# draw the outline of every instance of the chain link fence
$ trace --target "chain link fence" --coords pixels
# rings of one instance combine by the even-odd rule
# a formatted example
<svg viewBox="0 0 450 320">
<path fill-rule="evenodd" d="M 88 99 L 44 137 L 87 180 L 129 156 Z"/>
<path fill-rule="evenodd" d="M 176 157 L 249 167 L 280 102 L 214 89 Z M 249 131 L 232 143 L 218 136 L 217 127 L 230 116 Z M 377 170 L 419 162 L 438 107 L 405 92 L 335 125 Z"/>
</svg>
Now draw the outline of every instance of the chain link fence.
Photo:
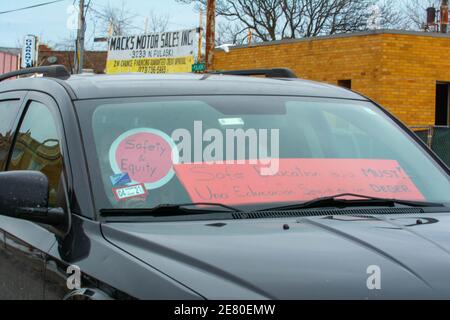
<svg viewBox="0 0 450 320">
<path fill-rule="evenodd" d="M 414 126 L 410 128 L 416 133 L 416 135 L 420 138 L 450 167 L 450 127 L 446 126 Z"/>
</svg>

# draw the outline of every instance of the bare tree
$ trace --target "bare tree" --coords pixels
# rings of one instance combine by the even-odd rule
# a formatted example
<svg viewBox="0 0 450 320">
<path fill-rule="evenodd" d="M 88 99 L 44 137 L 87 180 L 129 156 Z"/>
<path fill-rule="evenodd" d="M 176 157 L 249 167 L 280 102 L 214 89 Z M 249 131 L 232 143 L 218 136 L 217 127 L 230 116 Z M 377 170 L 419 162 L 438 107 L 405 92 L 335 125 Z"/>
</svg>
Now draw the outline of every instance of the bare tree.
<svg viewBox="0 0 450 320">
<path fill-rule="evenodd" d="M 59 40 L 52 43 L 48 43 L 49 46 L 55 50 L 68 51 L 75 51 L 76 43 L 76 35 L 71 35 L 60 39 Z"/>
<path fill-rule="evenodd" d="M 403 30 L 408 29 L 408 23 L 409 25 L 408 19 L 401 8 L 398 6 L 394 8 L 392 0 L 386 0 L 380 1 L 377 5 L 380 9 L 381 16 L 380 17 L 381 27 L 387 29 L 398 29 Z"/>
<path fill-rule="evenodd" d="M 407 20 L 409 29 L 418 30 L 426 30 L 427 28 L 425 23 L 426 21 L 426 8 L 433 7 L 437 9 L 440 7 L 440 0 L 407 0 L 405 6 L 405 16 Z"/>
<path fill-rule="evenodd" d="M 91 9 L 93 13 L 91 23 L 96 29 L 98 24 L 100 25 L 99 31 L 103 34 L 106 34 L 114 36 L 119 35 L 125 35 L 133 33 L 141 33 L 145 32 L 150 33 L 157 33 L 167 31 L 170 21 L 170 15 L 160 15 L 153 11 L 147 16 L 135 13 L 129 10 L 126 6 L 125 2 L 122 2 L 120 6 L 114 6 L 109 3 L 104 7 L 96 7 Z M 143 23 L 135 23 L 138 18 Z"/>
<path fill-rule="evenodd" d="M 241 44 L 248 43 L 248 37 L 249 29 L 244 26 L 234 23 L 227 21 L 223 21 L 218 23 L 216 30 L 216 45 L 229 44 Z"/>
<path fill-rule="evenodd" d="M 131 11 L 127 9 L 124 0 L 120 6 L 114 6 L 109 3 L 104 7 L 90 7 L 93 14 L 92 18 L 95 22 L 94 24 L 100 23 L 100 32 L 114 36 L 119 35 L 125 35 L 130 33 L 137 29 L 133 24 L 133 22 L 135 19 L 135 15 Z"/>
<path fill-rule="evenodd" d="M 167 15 L 160 15 L 156 13 L 153 11 L 151 11 L 148 17 L 144 18 L 146 19 L 146 29 L 145 31 L 149 33 L 160 33 L 166 31 L 168 31 L 168 27 L 170 22 L 170 16 L 166 14 Z"/>
<path fill-rule="evenodd" d="M 380 26 L 396 26 L 402 18 L 391 1 L 367 0 L 217 0 L 217 14 L 232 23 L 237 25 L 237 30 L 252 29 L 256 38 L 262 41 L 270 41 L 287 38 L 298 38 L 349 32 L 368 29 L 368 21 L 371 17 L 370 6 L 380 5 Z M 206 6 L 206 0 L 176 0 L 183 3 L 196 3 L 202 6 Z"/>
</svg>

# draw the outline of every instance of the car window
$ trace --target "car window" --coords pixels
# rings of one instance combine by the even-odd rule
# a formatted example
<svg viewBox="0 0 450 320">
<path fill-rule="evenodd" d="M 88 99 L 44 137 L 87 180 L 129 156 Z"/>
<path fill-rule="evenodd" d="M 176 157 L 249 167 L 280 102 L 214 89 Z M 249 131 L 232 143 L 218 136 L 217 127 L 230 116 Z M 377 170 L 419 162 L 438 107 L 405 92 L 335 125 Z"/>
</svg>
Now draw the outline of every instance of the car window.
<svg viewBox="0 0 450 320">
<path fill-rule="evenodd" d="M 367 158 L 371 158 L 375 157 L 377 153 L 374 148 L 377 144 L 375 138 L 370 136 L 367 131 L 360 129 L 349 120 L 344 118 L 341 116 L 325 111 L 323 114 L 329 127 L 333 137 L 337 152 L 338 152 L 340 157 L 344 157 L 359 158 L 363 157 Z"/>
<path fill-rule="evenodd" d="M 450 197 L 447 191 L 450 187 L 448 176 L 414 140 L 379 109 L 369 102 L 333 99 L 268 96 L 202 96 L 198 97 L 173 97 L 93 100 L 76 103 L 81 123 L 96 200 L 99 208 L 153 207 L 161 204 L 195 202 L 219 202 L 235 206 L 262 208 L 278 203 L 306 201 L 319 197 L 343 193 L 355 193 L 378 197 L 411 200 L 424 200 L 449 203 Z M 270 174 L 266 169 L 275 169 Z"/>
<path fill-rule="evenodd" d="M 60 139 L 58 133 L 55 119 L 48 107 L 41 103 L 37 102 L 31 102 L 22 122 L 13 147 L 11 159 L 7 170 L 29 170 L 40 171 L 48 177 L 49 181 L 49 206 L 53 208 L 56 204 L 57 193 L 63 166 Z"/>
<path fill-rule="evenodd" d="M 11 142 L 12 127 L 13 123 L 16 118 L 20 105 L 20 100 L 7 100 L 5 101 L 0 101 L 0 171 L 3 171 L 6 164 Z"/>
</svg>

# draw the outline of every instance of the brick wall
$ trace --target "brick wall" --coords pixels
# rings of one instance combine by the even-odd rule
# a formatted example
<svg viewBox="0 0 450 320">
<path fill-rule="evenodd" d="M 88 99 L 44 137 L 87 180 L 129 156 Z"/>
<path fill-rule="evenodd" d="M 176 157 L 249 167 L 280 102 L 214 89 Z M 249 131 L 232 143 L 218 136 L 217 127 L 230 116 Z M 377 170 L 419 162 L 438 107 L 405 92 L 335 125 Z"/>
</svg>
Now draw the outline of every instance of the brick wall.
<svg viewBox="0 0 450 320">
<path fill-rule="evenodd" d="M 435 120 L 436 86 L 437 81 L 450 82 L 450 38 L 446 37 L 417 36 L 407 35 L 383 35 L 383 53 L 382 64 L 383 68 L 380 83 L 382 90 L 382 98 L 381 102 L 394 112 L 399 118 L 411 125 L 434 124 Z"/>
<path fill-rule="evenodd" d="M 74 58 L 74 51 L 56 51 L 52 49 L 45 45 L 39 45 L 39 59 L 40 65 L 48 65 L 47 58 L 54 55 L 58 59 L 56 63 L 64 65 L 69 70 L 73 70 Z M 93 69 L 95 73 L 104 73 L 106 68 L 107 51 L 86 51 L 84 57 L 84 69 Z"/>
<path fill-rule="evenodd" d="M 375 31 L 367 33 L 297 40 L 287 40 L 257 45 L 232 48 L 229 53 L 216 51 L 214 66 L 216 70 L 225 70 L 259 68 L 286 67 L 293 69 L 299 77 L 333 84 L 337 84 L 339 80 L 352 80 L 352 89 L 361 93 L 380 103 L 409 125 L 434 124 L 436 81 L 450 81 L 450 37 L 444 35 L 387 31 Z"/>
</svg>

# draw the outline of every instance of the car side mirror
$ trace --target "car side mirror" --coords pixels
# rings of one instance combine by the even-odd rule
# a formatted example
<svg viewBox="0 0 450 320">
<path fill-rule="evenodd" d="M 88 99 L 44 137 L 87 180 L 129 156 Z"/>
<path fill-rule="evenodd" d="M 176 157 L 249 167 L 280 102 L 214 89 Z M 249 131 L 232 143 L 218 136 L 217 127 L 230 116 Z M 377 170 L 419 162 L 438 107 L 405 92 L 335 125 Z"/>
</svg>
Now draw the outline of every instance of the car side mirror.
<svg viewBox="0 0 450 320">
<path fill-rule="evenodd" d="M 49 183 L 48 179 L 43 173 L 36 171 L 11 171 L 7 172 L 0 172 L 0 215 L 12 217 L 53 226 L 58 226 L 63 224 L 67 221 L 65 211 L 60 208 L 48 208 L 49 194 Z"/>
</svg>

